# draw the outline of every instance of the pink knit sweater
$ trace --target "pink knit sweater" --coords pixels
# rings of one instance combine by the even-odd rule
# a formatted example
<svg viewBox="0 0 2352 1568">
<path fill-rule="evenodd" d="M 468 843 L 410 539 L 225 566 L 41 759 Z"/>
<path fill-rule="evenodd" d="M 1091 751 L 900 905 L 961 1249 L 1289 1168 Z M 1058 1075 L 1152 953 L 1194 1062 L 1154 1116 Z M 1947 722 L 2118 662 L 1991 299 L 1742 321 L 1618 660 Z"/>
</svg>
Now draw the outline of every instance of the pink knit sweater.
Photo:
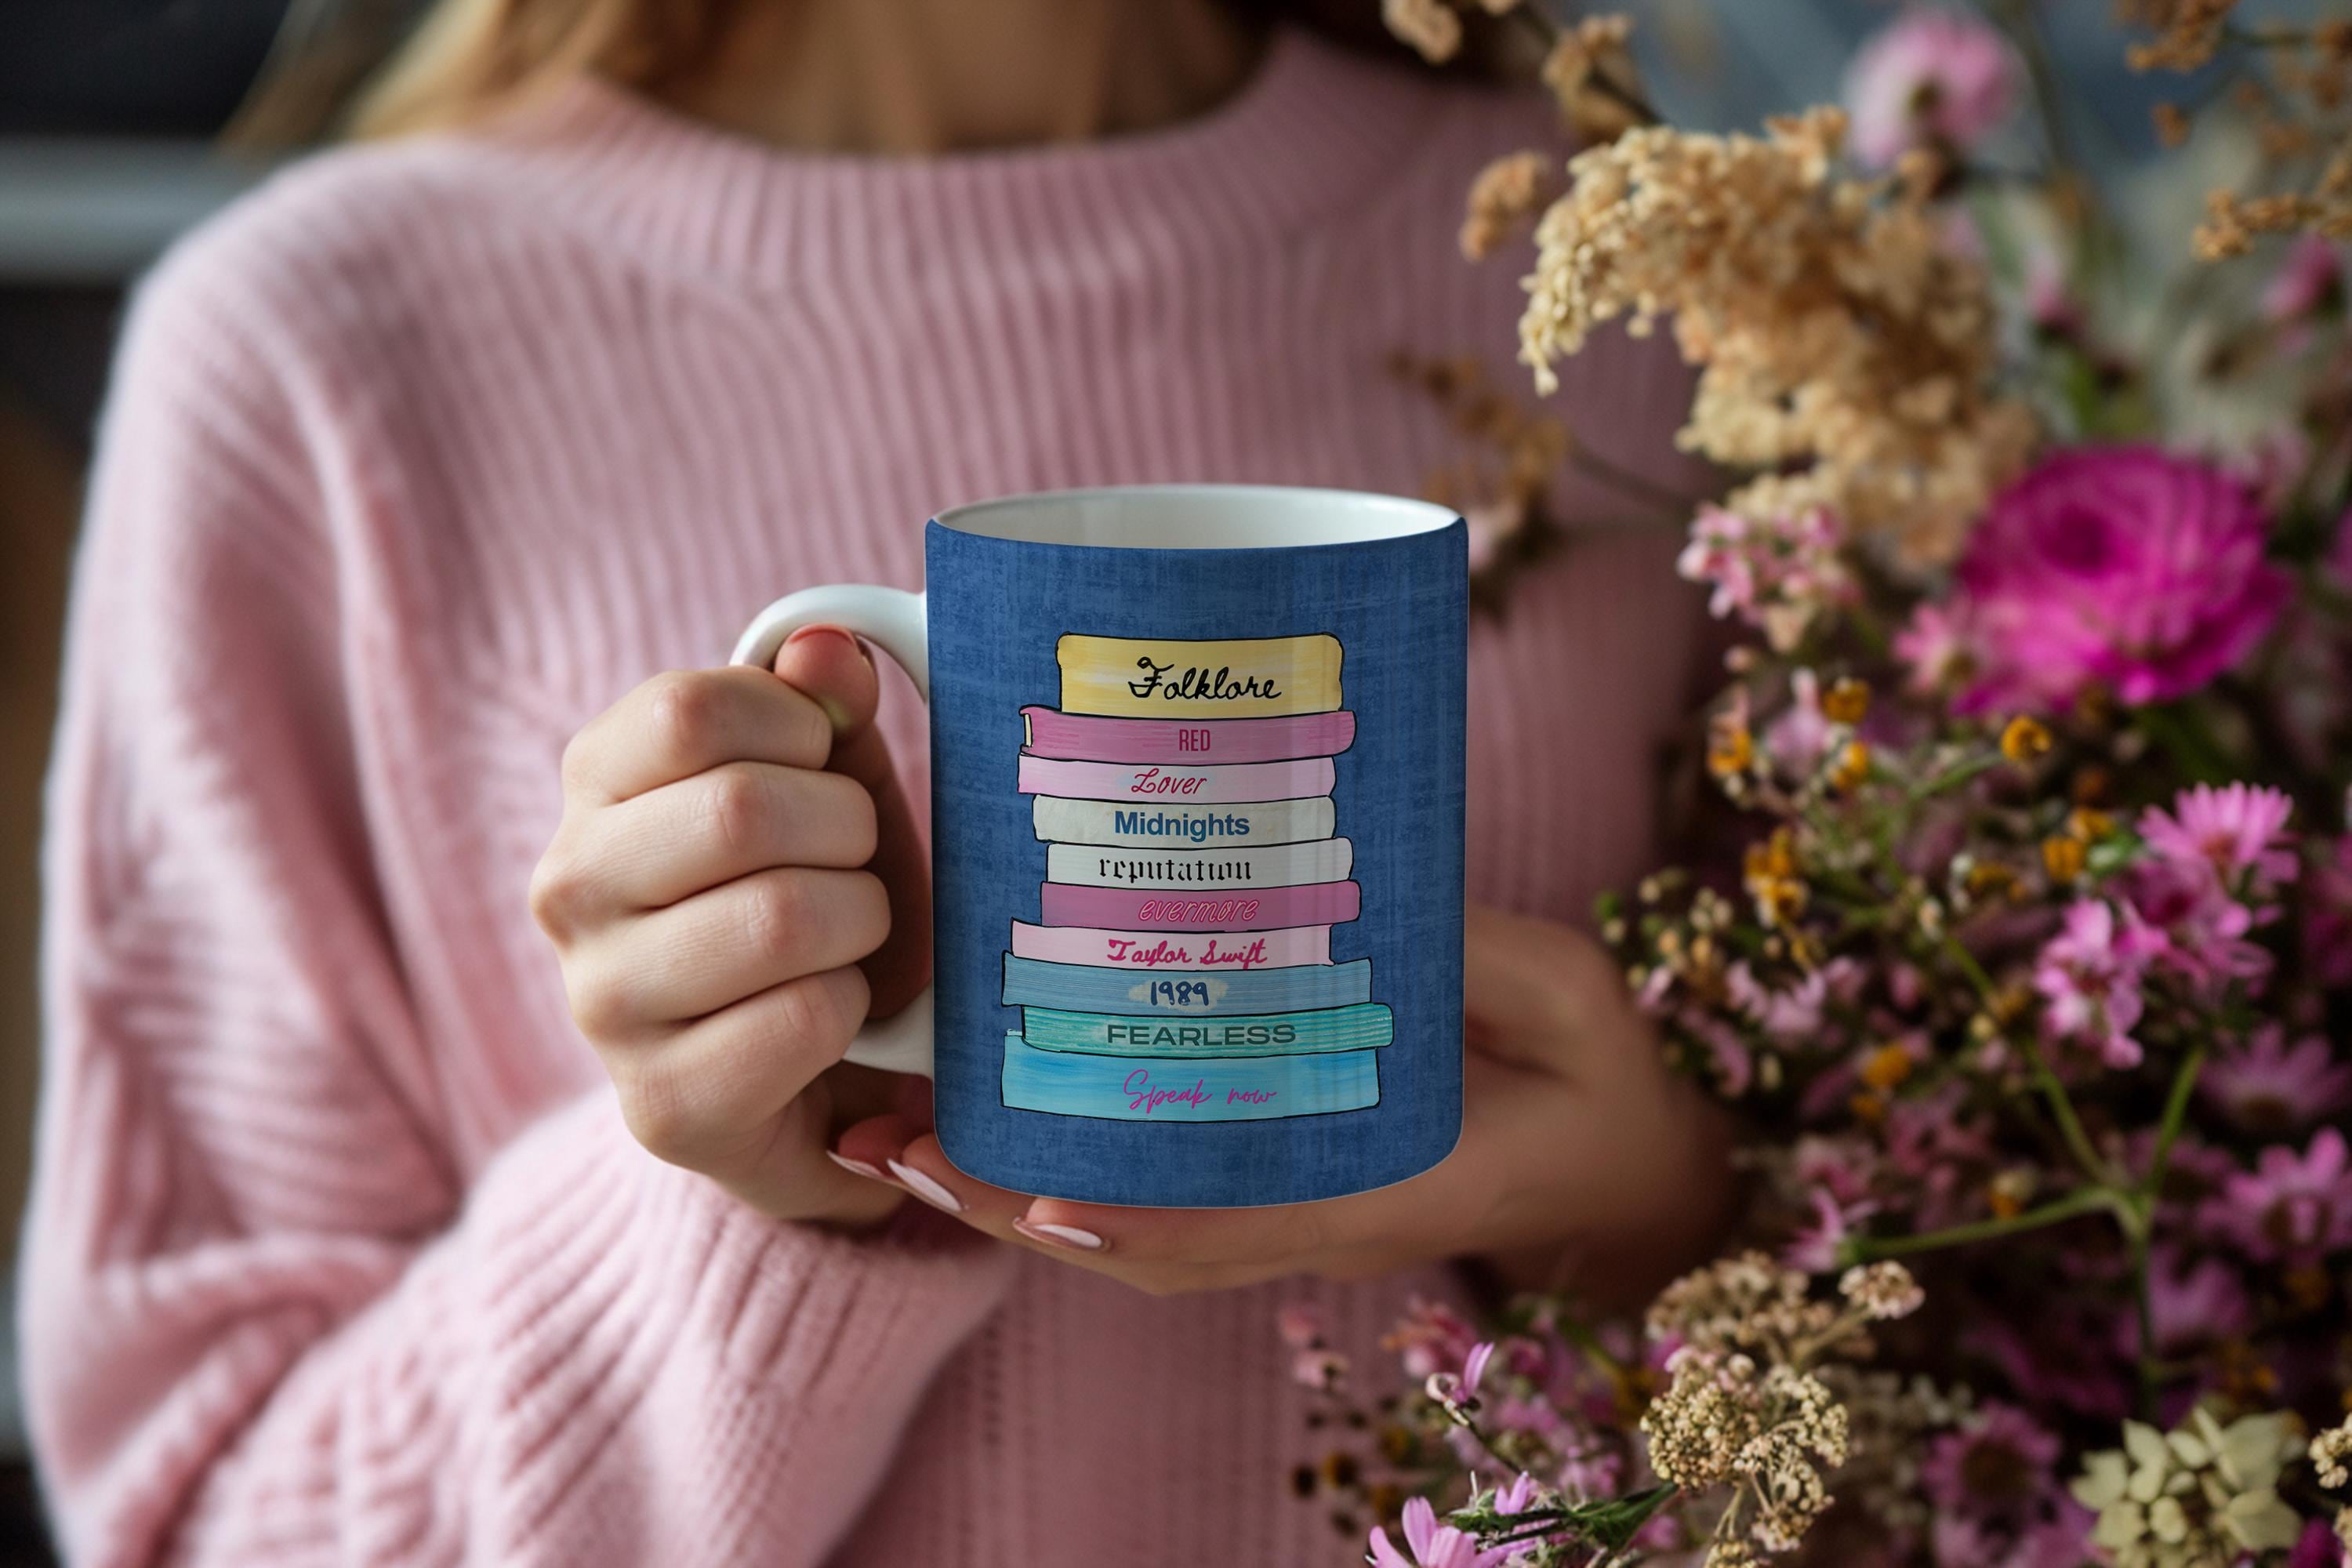
<svg viewBox="0 0 2352 1568">
<path fill-rule="evenodd" d="M 35 1436 L 63 1536 L 76 1563 L 1056 1565 L 1346 1563 L 1360 1551 L 1285 1484 L 1310 1439 L 1272 1323 L 1281 1301 L 1320 1299 L 1369 1373 L 1388 1317 L 1447 1275 L 1153 1300 L 919 1210 L 856 1239 L 766 1220 L 629 1142 L 524 907 L 527 875 L 556 822 L 558 752 L 580 723 L 659 668 L 716 663 L 748 615 L 774 594 L 829 579 L 916 584 L 926 515 L 989 494 L 1121 480 L 1273 480 L 1411 491 L 1465 450 L 1435 408 L 1381 373 L 1391 349 L 1507 351 L 1517 297 L 1509 263 L 1474 270 L 1453 249 L 1461 189 L 1483 159 L 1550 133 L 1546 114 L 1285 38 L 1240 99 L 1197 124 L 1091 147 L 909 162 L 780 157 L 587 83 L 493 132 L 331 153 L 283 177 L 176 250 L 139 295 L 108 417 L 72 615 L 69 690 L 50 805 L 49 1055 L 23 1313 Z M 1473 635 L 1469 873 L 1475 897 L 1569 920 L 1646 860 L 1654 753 L 1688 679 L 1694 614 L 1662 538 L 1594 527 Z M 1618 342 L 1571 363 L 1562 406 L 1584 439 L 1632 466 L 1664 470 L 1683 378 L 1663 353 Z M 897 690 L 888 721 L 919 794 L 921 713 Z M 1606 494 L 1568 491 L 1573 520 L 1620 520 Z"/>
</svg>

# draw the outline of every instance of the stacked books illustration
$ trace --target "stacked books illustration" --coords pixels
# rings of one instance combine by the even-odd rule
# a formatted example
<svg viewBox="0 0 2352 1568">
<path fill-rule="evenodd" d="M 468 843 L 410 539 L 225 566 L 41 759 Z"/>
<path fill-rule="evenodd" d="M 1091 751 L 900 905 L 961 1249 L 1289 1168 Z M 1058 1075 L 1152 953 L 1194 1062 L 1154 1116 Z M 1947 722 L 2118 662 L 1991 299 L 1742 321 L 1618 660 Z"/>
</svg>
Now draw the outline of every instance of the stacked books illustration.
<svg viewBox="0 0 2352 1568">
<path fill-rule="evenodd" d="M 1391 1009 L 1373 1002 L 1370 962 L 1332 963 L 1331 928 L 1358 919 L 1360 895 L 1349 838 L 1335 836 L 1334 762 L 1354 741 L 1356 717 L 1340 706 L 1341 645 L 1328 635 L 1202 642 L 1070 636 L 1059 639 L 1060 706 L 1024 708 L 1018 788 L 1032 797 L 1035 837 L 1047 845 L 1038 922 L 1013 922 L 1002 1000 L 1022 1009 L 1022 1028 L 1006 1036 L 1003 1100 L 1013 1109 L 1121 1120 L 1256 1121 L 1363 1109 L 1380 1100 L 1377 1053 L 1393 1037 Z"/>
</svg>

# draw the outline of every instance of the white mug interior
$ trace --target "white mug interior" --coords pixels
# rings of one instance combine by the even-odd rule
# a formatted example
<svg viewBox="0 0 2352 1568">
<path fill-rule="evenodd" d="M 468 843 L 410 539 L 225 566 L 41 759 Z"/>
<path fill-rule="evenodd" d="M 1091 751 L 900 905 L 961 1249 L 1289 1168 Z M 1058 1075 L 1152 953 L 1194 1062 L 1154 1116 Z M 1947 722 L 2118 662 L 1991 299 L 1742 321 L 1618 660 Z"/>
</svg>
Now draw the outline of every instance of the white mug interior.
<svg viewBox="0 0 2352 1568">
<path fill-rule="evenodd" d="M 1387 495 L 1328 489 L 1238 485 L 1166 485 L 1054 491 L 972 503 L 943 512 L 935 520 L 941 528 L 971 535 L 1044 544 L 1150 549 L 1257 549 L 1357 544 L 1436 531 L 1456 521 L 1456 512 L 1433 503 Z"/>
</svg>

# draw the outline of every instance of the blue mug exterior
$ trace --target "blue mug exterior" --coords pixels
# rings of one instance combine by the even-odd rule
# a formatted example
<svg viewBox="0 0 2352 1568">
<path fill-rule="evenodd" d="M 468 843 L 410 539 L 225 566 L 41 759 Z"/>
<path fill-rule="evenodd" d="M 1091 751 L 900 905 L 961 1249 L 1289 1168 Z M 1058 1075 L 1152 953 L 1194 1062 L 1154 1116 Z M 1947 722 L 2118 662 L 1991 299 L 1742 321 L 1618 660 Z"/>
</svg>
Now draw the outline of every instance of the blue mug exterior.
<svg viewBox="0 0 2352 1568">
<path fill-rule="evenodd" d="M 934 1069 L 938 1133 L 949 1160 L 973 1178 L 1019 1192 L 1123 1205 L 1214 1207 L 1298 1203 L 1375 1189 L 1429 1170 L 1458 1142 L 1462 1108 L 1466 526 L 1459 519 L 1415 532 L 1258 548 L 1174 548 L 1036 542 L 929 523 L 926 531 L 935 920 Z M 1265 641 L 1310 654 L 1326 695 L 1231 664 L 1194 669 L 1182 645 Z M 1317 713 L 1263 724 L 1137 716 L 1214 711 L 1228 694 L 1236 711 L 1259 712 L 1295 700 Z M 1114 737 L 1110 762 L 1036 756 L 1062 732 Z M 1214 734 L 1198 769 L 1149 751 Z M 1195 789 L 1200 799 L 1103 799 L 1125 788 Z M 1237 738 L 1260 753 L 1325 754 L 1221 765 Z M 1247 886 L 1162 887 L 1181 876 L 1242 877 Z M 1110 700 L 1076 715 L 1081 685 Z M 1338 511 L 1376 498 L 1326 495 Z"/>
</svg>

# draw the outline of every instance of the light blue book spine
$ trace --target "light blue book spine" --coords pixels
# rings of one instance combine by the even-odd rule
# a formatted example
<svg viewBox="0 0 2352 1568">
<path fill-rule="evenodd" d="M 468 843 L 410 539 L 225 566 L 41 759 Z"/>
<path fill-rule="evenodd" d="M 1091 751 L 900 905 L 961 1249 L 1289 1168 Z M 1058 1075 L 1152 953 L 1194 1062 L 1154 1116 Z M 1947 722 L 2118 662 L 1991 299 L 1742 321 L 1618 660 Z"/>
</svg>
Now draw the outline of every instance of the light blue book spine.
<svg viewBox="0 0 2352 1568">
<path fill-rule="evenodd" d="M 1161 972 L 1050 962 L 1008 954 L 1003 962 L 1003 1004 L 1075 1012 L 1211 1017 L 1237 1014 L 1269 1014 L 1351 1005 L 1370 1001 L 1371 966 L 1368 960 L 1251 970 Z"/>
<path fill-rule="evenodd" d="M 1023 1039 L 1037 1048 L 1147 1058 L 1228 1058 L 1295 1052 L 1310 1053 L 1381 1048 L 1393 1037 L 1392 1016 L 1385 1005 L 1363 1005 L 1310 1011 L 1197 1019 L 1083 1013 L 1024 1007 Z"/>
<path fill-rule="evenodd" d="M 1002 1082 L 1003 1104 L 1013 1109 L 1117 1121 L 1192 1122 L 1261 1120 L 1363 1110 L 1380 1102 L 1376 1051 L 1370 1049 L 1318 1054 L 1220 1058 L 1198 1062 L 1038 1050 L 1016 1034 L 1007 1034 Z"/>
</svg>

